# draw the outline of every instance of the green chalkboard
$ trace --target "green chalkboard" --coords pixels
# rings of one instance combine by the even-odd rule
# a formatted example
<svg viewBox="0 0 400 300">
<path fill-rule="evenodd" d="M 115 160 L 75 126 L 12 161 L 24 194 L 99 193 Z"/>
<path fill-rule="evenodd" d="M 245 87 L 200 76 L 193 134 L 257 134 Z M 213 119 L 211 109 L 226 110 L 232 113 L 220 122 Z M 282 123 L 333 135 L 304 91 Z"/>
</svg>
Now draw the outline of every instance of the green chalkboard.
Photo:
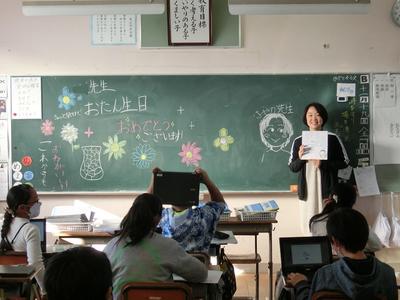
<svg viewBox="0 0 400 300">
<path fill-rule="evenodd" d="M 22 164 L 19 176 L 22 182 L 31 181 L 39 191 L 126 191 L 146 190 L 152 167 L 157 166 L 170 171 L 193 171 L 195 164 L 203 167 L 223 191 L 287 191 L 290 184 L 296 184 L 296 175 L 291 173 L 287 166 L 290 148 L 293 139 L 306 129 L 301 120 L 304 106 L 311 101 L 318 101 L 324 104 L 329 112 L 329 120 L 326 128 L 340 135 L 348 151 L 353 167 L 369 160 L 369 110 L 368 106 L 369 82 L 360 83 L 360 74 L 343 74 L 317 75 L 227 75 L 103 76 L 72 76 L 42 77 L 42 96 L 43 116 L 42 120 L 12 120 L 12 160 Z M 261 138 L 260 127 L 273 112 L 281 115 L 277 118 L 292 125 L 293 133 L 283 137 Z M 338 83 L 352 83 L 356 94 L 347 98 L 347 102 L 337 102 Z"/>
</svg>

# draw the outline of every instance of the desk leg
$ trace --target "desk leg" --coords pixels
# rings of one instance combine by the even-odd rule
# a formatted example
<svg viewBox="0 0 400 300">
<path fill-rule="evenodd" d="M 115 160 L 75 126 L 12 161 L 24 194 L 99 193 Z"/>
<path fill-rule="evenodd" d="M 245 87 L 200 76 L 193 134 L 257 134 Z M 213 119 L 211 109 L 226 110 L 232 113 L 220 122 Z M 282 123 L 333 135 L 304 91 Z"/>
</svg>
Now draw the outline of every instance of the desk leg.
<svg viewBox="0 0 400 300">
<path fill-rule="evenodd" d="M 268 263 L 269 275 L 269 300 L 273 300 L 273 265 L 272 260 L 273 262 L 272 249 L 272 232 L 273 228 L 271 228 L 271 230 L 269 233 L 269 259 Z"/>
</svg>

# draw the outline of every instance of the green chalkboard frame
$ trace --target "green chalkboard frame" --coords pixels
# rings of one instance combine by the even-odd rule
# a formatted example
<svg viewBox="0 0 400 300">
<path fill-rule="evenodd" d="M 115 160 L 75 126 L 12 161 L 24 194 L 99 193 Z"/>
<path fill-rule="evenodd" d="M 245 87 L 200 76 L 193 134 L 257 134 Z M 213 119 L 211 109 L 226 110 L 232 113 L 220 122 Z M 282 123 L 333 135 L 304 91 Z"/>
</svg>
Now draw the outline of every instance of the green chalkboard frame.
<svg viewBox="0 0 400 300">
<path fill-rule="evenodd" d="M 209 172 L 210 176 L 223 191 L 246 192 L 288 191 L 291 184 L 296 184 L 296 174 L 291 173 L 287 166 L 291 142 L 306 129 L 300 120 L 305 104 L 318 100 L 327 107 L 330 117 L 326 129 L 337 133 L 345 144 L 353 167 L 369 161 L 369 142 L 361 139 L 364 135 L 369 137 L 369 105 L 358 101 L 361 96 L 369 96 L 369 84 L 360 84 L 360 74 L 299 74 L 295 75 L 208 75 L 108 76 L 42 76 L 42 94 L 43 120 L 12 120 L 12 162 L 22 162 L 22 182 L 30 182 L 41 192 L 117 192 L 145 190 L 149 181 L 152 167 L 158 166 L 167 171 L 193 171 L 196 162 Z M 293 125 L 293 133 L 285 143 L 277 147 L 263 141 L 260 134 L 261 121 L 271 113 L 281 113 Z M 351 83 L 355 84 L 356 96 L 342 103 L 336 101 L 337 83 Z M 32 164 L 24 164 L 26 157 L 32 158 Z M 27 172 L 33 173 L 33 179 L 26 178 Z M 360 124 L 362 115 L 368 119 Z M 199 149 L 201 158 L 196 158 Z M 96 160 L 102 165 L 99 169 Z"/>
</svg>

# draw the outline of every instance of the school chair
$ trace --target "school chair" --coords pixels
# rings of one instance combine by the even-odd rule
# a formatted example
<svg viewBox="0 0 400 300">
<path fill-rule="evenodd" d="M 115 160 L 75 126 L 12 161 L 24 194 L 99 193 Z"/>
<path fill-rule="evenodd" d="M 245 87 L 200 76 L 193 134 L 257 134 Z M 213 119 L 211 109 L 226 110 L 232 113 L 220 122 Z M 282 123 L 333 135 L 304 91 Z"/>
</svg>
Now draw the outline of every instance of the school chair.
<svg viewBox="0 0 400 300">
<path fill-rule="evenodd" d="M 192 300 L 192 290 L 187 284 L 179 282 L 133 282 L 131 283 L 127 283 L 122 289 L 122 300 Z"/>
<path fill-rule="evenodd" d="M 0 254 L 0 265 L 25 265 L 29 262 L 27 262 L 27 257 L 26 252 L 11 251 L 7 251 Z M 32 283 L 34 284 L 29 284 L 26 286 L 21 286 L 20 293 L 26 295 L 26 297 L 21 297 L 17 299 L 24 299 L 29 300 L 33 298 L 34 299 L 41 300 L 41 296 L 39 290 L 39 289 L 36 283 Z"/>
<path fill-rule="evenodd" d="M 27 264 L 27 257 L 26 252 L 8 251 L 7 251 L 0 254 L 0 265 L 10 265 L 23 264 Z"/>
</svg>

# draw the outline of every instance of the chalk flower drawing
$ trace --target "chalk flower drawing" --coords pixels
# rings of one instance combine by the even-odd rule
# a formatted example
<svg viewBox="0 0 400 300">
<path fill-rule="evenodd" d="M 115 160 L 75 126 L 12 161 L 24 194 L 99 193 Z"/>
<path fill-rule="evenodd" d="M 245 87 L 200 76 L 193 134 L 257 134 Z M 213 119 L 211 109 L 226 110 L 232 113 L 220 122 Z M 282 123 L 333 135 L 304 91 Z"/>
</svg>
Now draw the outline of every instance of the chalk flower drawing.
<svg viewBox="0 0 400 300">
<path fill-rule="evenodd" d="M 48 136 L 52 135 L 55 128 L 52 121 L 47 119 L 42 123 L 41 130 L 42 134 L 46 136 Z"/>
<path fill-rule="evenodd" d="M 62 92 L 62 94 L 58 96 L 59 108 L 63 108 L 66 110 L 68 110 L 75 106 L 76 102 L 81 100 L 82 98 L 82 96 L 81 95 L 77 95 L 71 91 L 70 90 L 68 87 L 63 87 Z"/>
<path fill-rule="evenodd" d="M 234 138 L 228 134 L 228 130 L 225 128 L 221 128 L 219 131 L 219 137 L 215 139 L 213 143 L 215 147 L 219 148 L 223 151 L 229 151 L 229 149 L 230 145 L 234 143 Z"/>
<path fill-rule="evenodd" d="M 133 162 L 135 166 L 141 169 L 146 169 L 150 167 L 151 163 L 155 160 L 156 156 L 156 153 L 154 149 L 150 146 L 146 144 L 139 144 L 135 149 L 132 155 Z"/>
<path fill-rule="evenodd" d="M 65 126 L 64 124 L 61 130 L 61 138 L 71 144 L 72 148 L 72 151 L 79 148 L 79 145 L 74 145 L 74 142 L 77 140 L 78 136 L 78 129 L 74 126 L 69 123 L 68 122 Z"/>
<path fill-rule="evenodd" d="M 197 166 L 199 165 L 199 162 L 202 158 L 200 154 L 201 148 L 196 145 L 196 143 L 192 143 L 188 142 L 187 144 L 183 144 L 181 149 L 183 150 L 178 154 L 181 158 L 181 162 L 185 164 L 186 164 L 186 166 L 192 165 Z"/>
<path fill-rule="evenodd" d="M 108 138 L 108 142 L 103 142 L 103 144 L 106 148 L 103 154 L 108 154 L 108 160 L 109 160 L 113 157 L 117 160 L 123 156 L 126 152 L 125 153 L 124 147 L 127 143 L 126 140 L 120 141 L 118 141 L 118 136 L 114 134 L 114 137 L 109 136 Z"/>
</svg>

